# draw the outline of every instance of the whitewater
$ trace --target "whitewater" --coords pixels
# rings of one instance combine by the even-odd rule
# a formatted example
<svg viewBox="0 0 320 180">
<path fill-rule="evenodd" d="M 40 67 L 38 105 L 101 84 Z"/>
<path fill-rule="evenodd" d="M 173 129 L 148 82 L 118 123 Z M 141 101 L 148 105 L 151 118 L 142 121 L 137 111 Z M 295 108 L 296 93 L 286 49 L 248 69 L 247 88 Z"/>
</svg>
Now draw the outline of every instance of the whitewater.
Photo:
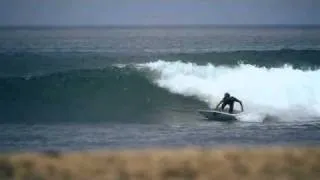
<svg viewBox="0 0 320 180">
<path fill-rule="evenodd" d="M 234 66 L 219 66 L 209 63 L 205 65 L 197 65 L 195 62 L 171 61 L 158 60 L 158 61 L 136 64 L 135 67 L 140 71 L 147 71 L 153 82 L 158 86 L 167 90 L 172 93 L 178 94 L 189 97 L 193 97 L 208 104 L 208 108 L 215 108 L 216 104 L 220 101 L 226 91 L 243 101 L 245 113 L 239 119 L 243 121 L 262 121 L 267 117 L 276 117 L 277 120 L 286 121 L 308 121 L 320 116 L 320 87 L 318 81 L 320 77 L 320 70 L 308 70 L 294 69 L 291 65 L 287 64 L 280 67 L 271 67 L 273 68 L 259 67 L 254 65 L 241 63 L 241 62 Z M 240 109 L 240 105 L 236 103 L 235 108 Z"/>
</svg>

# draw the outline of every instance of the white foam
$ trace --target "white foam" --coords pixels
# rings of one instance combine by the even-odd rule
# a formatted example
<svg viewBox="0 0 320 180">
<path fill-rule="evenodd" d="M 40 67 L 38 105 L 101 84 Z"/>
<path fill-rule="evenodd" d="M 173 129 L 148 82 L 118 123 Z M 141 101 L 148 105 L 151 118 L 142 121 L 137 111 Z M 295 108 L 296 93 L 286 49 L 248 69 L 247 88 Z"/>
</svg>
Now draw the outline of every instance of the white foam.
<svg viewBox="0 0 320 180">
<path fill-rule="evenodd" d="M 180 94 L 186 96 L 195 96 L 200 100 L 206 102 L 211 108 L 216 106 L 217 102 L 221 99 L 224 93 L 227 92 L 243 101 L 245 110 L 247 112 L 279 114 L 286 119 L 296 119 L 302 116 L 311 116 L 320 115 L 320 86 L 319 82 L 320 76 L 320 70 L 313 70 L 303 71 L 298 69 L 294 69 L 287 64 L 282 67 L 269 69 L 246 64 L 240 64 L 234 68 L 226 66 L 215 66 L 211 64 L 203 65 L 198 65 L 194 63 L 185 63 L 180 61 L 170 62 L 160 60 L 158 61 L 136 65 L 140 68 L 145 68 L 159 75 L 153 80 L 157 85 L 170 91 L 170 92 Z M 238 103 L 235 108 L 239 108 Z"/>
</svg>

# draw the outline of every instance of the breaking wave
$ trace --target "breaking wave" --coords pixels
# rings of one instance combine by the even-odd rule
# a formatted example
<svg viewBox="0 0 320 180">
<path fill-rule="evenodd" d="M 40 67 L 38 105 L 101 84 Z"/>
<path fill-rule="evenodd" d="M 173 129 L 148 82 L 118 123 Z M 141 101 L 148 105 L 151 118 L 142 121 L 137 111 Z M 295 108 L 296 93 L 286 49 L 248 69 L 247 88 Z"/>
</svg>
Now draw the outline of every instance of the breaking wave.
<svg viewBox="0 0 320 180">
<path fill-rule="evenodd" d="M 144 63 L 120 64 L 115 64 L 99 69 L 81 69 L 24 77 L 20 76 L 0 77 L 0 91 L 2 96 L 0 100 L 0 122 L 50 122 L 55 121 L 68 122 L 79 121 L 94 122 L 98 121 L 137 122 L 161 121 L 175 117 L 176 110 L 185 111 L 185 113 L 194 117 L 198 108 L 213 108 L 226 91 L 244 102 L 245 113 L 239 118 L 244 121 L 262 121 L 267 118 L 291 121 L 319 117 L 320 113 L 320 86 L 317 82 L 320 78 L 320 69 L 306 70 L 296 69 L 289 65 L 270 68 L 241 63 L 237 65 L 216 65 L 209 63 L 200 65 L 190 62 L 158 60 Z"/>
<path fill-rule="evenodd" d="M 320 70 L 307 70 L 295 69 L 289 65 L 284 65 L 281 67 L 268 68 L 247 64 L 240 64 L 234 67 L 224 66 L 218 66 L 210 64 L 204 65 L 198 65 L 194 63 L 185 63 L 180 61 L 170 62 L 159 60 L 160 61 L 146 63 L 137 65 L 137 69 L 145 69 L 157 75 L 153 82 L 162 88 L 164 88 L 173 93 L 182 95 L 195 97 L 201 101 L 205 102 L 213 109 L 225 92 L 229 92 L 243 101 L 247 114 L 241 119 L 257 119 L 258 114 L 268 114 L 280 116 L 284 119 L 298 119 L 302 117 L 310 117 L 320 115 L 320 86 L 317 82 L 320 77 Z"/>
</svg>

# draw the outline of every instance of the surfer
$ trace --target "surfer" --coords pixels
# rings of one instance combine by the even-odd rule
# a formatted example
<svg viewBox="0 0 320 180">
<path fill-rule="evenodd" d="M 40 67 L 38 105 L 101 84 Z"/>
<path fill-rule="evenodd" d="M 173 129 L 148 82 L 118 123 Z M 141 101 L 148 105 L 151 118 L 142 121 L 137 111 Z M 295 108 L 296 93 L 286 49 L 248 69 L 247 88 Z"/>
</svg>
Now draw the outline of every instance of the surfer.
<svg viewBox="0 0 320 180">
<path fill-rule="evenodd" d="M 234 102 L 238 102 L 241 106 L 241 111 L 243 111 L 243 106 L 241 101 L 236 98 L 232 96 L 231 97 L 229 93 L 225 93 L 224 98 L 220 101 L 216 107 L 217 110 L 220 104 L 222 104 L 221 109 L 224 110 L 225 106 L 228 105 L 229 105 L 229 113 L 232 113 L 233 112 Z"/>
</svg>

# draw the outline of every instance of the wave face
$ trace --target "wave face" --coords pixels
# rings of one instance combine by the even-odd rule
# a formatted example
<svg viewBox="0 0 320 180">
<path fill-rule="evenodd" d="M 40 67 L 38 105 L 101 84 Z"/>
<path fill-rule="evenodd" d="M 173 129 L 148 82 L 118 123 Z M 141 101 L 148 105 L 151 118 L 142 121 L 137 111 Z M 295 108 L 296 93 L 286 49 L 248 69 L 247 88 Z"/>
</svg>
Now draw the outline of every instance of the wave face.
<svg viewBox="0 0 320 180">
<path fill-rule="evenodd" d="M 76 121 L 83 122 L 95 122 L 100 121 L 105 122 L 109 121 L 124 122 L 145 122 L 152 121 L 156 118 L 150 118 L 153 114 L 162 113 L 166 108 L 175 107 L 183 107 L 187 104 L 193 105 L 200 103 L 195 100 L 184 98 L 170 93 L 164 89 L 158 87 L 151 82 L 146 74 L 138 71 L 130 67 L 117 67 L 111 66 L 104 69 L 84 70 L 75 70 L 38 76 L 24 77 L 6 77 L 0 78 L 0 90 L 2 97 L 0 100 L 0 118 L 1 122 L 41 122 L 45 123 L 50 122 L 72 122 Z"/>
</svg>

